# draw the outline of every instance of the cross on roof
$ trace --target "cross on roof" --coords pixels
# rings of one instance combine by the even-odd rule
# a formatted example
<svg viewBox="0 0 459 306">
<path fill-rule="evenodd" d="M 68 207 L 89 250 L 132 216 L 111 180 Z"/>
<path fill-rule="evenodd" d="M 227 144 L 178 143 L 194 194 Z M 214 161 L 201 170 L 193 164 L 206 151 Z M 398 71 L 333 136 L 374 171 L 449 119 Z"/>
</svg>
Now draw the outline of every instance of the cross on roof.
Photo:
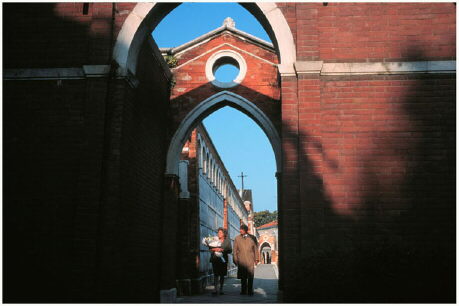
<svg viewBox="0 0 459 306">
<path fill-rule="evenodd" d="M 241 177 L 242 182 L 242 186 L 241 190 L 243 191 L 244 189 L 244 177 L 247 177 L 247 175 L 244 175 L 242 171 L 240 176 L 237 177 Z"/>
</svg>

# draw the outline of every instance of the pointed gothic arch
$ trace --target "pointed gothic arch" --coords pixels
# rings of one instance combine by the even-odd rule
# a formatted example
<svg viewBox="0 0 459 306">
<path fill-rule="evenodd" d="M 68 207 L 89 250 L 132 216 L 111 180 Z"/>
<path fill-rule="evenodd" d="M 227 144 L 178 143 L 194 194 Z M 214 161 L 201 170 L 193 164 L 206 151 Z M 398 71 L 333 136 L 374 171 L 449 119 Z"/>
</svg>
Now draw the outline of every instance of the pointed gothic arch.
<svg viewBox="0 0 459 306">
<path fill-rule="evenodd" d="M 119 73 L 126 75 L 128 73 L 136 75 L 136 70 L 138 57 L 141 46 L 145 39 L 155 28 L 167 14 L 181 3 L 158 3 L 138 3 L 130 13 L 126 19 L 118 35 L 113 52 L 113 56 L 119 66 Z M 279 57 L 279 69 L 285 72 L 294 71 L 293 65 L 296 59 L 296 49 L 292 33 L 288 24 L 282 12 L 275 3 L 257 2 L 255 3 L 241 3 L 241 5 L 251 13 L 261 24 L 271 39 Z"/>
<path fill-rule="evenodd" d="M 191 111 L 187 115 L 182 121 L 174 135 L 169 146 L 167 155 L 166 174 L 178 175 L 178 165 L 182 148 L 192 130 L 200 121 L 213 112 L 225 106 L 230 106 L 243 112 L 255 121 L 265 133 L 269 140 L 273 149 L 276 161 L 276 168 L 279 173 L 281 170 L 281 139 L 276 129 L 270 120 L 255 104 L 244 98 L 234 93 L 227 91 L 222 91 L 206 99 L 197 106 Z"/>
</svg>

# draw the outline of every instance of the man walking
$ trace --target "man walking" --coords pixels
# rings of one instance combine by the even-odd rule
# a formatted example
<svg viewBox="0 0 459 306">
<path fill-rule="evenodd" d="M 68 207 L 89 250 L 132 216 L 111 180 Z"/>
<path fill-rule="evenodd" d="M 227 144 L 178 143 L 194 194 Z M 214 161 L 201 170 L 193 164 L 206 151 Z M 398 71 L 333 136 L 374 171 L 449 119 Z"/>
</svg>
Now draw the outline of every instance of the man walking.
<svg viewBox="0 0 459 306">
<path fill-rule="evenodd" d="M 256 239 L 255 237 L 247 233 L 248 228 L 244 223 L 240 227 L 240 235 L 236 236 L 235 239 L 233 249 L 233 258 L 234 262 L 238 267 L 237 277 L 241 280 L 241 294 L 254 295 L 253 289 L 254 269 L 259 260 Z"/>
</svg>

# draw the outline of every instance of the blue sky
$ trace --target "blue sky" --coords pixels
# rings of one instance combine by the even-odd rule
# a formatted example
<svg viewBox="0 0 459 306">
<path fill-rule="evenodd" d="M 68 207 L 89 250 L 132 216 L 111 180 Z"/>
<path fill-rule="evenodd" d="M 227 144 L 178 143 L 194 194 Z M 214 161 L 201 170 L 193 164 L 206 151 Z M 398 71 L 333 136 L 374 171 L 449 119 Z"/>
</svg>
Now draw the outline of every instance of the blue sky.
<svg viewBox="0 0 459 306">
<path fill-rule="evenodd" d="M 237 188 L 241 188 L 241 180 L 238 176 L 243 171 L 247 176 L 244 181 L 244 189 L 252 189 L 254 206 L 255 211 L 268 210 L 272 211 L 277 210 L 277 184 L 275 176 L 276 169 L 274 153 L 267 137 L 258 125 L 246 115 L 230 107 L 225 107 L 206 117 L 203 121 L 231 177 Z M 236 28 L 256 36 L 267 41 L 271 42 L 268 36 L 260 24 L 250 13 L 237 3 L 184 3 L 175 9 L 163 19 L 153 32 L 153 37 L 159 47 L 176 47 L 221 26 L 225 17 L 231 17 L 236 23 Z M 216 72 L 217 79 L 225 81 L 233 78 L 236 72 L 234 67 L 227 66 Z"/>
<path fill-rule="evenodd" d="M 243 170 L 244 175 L 248 175 L 244 180 L 244 189 L 252 189 L 253 196 L 254 210 L 258 211 L 267 209 L 271 211 L 277 210 L 277 185 L 275 175 L 276 170 L 274 152 L 268 139 L 260 127 L 250 118 L 241 112 L 231 107 L 224 107 L 209 116 L 203 120 L 204 124 L 208 131 L 236 187 L 241 189 L 241 179 L 238 177 Z"/>
<path fill-rule="evenodd" d="M 156 28 L 153 32 L 153 36 L 157 44 L 160 48 L 179 46 L 221 26 L 225 17 L 231 17 L 236 23 L 236 28 L 256 36 L 269 42 L 272 42 L 263 28 L 253 16 L 245 9 L 237 3 L 193 3 L 187 2 L 179 6 L 166 16 Z"/>
</svg>

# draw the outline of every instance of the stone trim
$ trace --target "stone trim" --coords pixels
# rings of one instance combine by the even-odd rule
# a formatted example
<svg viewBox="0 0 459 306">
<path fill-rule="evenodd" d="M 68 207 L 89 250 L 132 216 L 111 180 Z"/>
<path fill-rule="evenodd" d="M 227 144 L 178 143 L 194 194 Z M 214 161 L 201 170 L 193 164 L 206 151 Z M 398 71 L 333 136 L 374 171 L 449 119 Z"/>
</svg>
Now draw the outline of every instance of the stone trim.
<svg viewBox="0 0 459 306">
<path fill-rule="evenodd" d="M 299 74 L 319 74 L 323 68 L 323 61 L 296 61 L 294 65 L 296 73 Z"/>
<path fill-rule="evenodd" d="M 283 77 L 296 77 L 297 75 L 294 65 L 292 65 L 278 64 L 278 68 L 279 74 Z"/>
<path fill-rule="evenodd" d="M 294 41 L 293 35 L 289 26 L 286 19 L 281 10 L 275 3 L 271 2 L 258 2 L 257 4 L 268 21 L 274 33 L 275 38 L 277 41 L 277 46 L 279 50 L 280 56 L 280 60 L 281 64 L 289 66 L 293 66 L 296 60 L 296 47 Z"/>
<path fill-rule="evenodd" d="M 124 74 L 129 70 L 132 74 L 136 75 L 136 70 L 137 60 L 141 44 L 143 43 L 146 36 L 150 34 L 154 27 L 159 21 L 153 16 L 157 3 L 138 3 L 126 19 L 122 26 L 117 38 L 113 53 L 113 57 L 119 66 L 119 70 Z M 267 24 L 263 24 L 264 28 L 268 30 L 271 29 L 271 38 L 275 46 L 279 50 L 280 62 L 284 65 L 291 66 L 293 70 L 293 64 L 296 60 L 296 49 L 292 33 L 286 20 L 280 9 L 275 3 L 261 2 L 254 3 L 258 11 L 266 17 Z"/>
<path fill-rule="evenodd" d="M 110 72 L 110 65 L 84 65 L 80 68 L 35 68 L 13 69 L 4 69 L 3 74 L 3 80 L 48 80 L 81 79 L 103 77 L 107 77 Z"/>
<path fill-rule="evenodd" d="M 244 79 L 247 72 L 247 65 L 243 57 L 238 53 L 233 50 L 225 49 L 227 50 L 220 50 L 210 56 L 206 63 L 205 70 L 206 74 L 206 78 L 214 85 L 220 88 L 230 88 L 239 85 Z M 238 64 L 239 72 L 235 79 L 229 82 L 221 82 L 216 79 L 214 73 L 214 66 L 217 61 L 221 58 L 226 58 L 224 57 L 228 57 L 235 60 Z"/>
<path fill-rule="evenodd" d="M 296 74 L 317 74 L 330 76 L 351 75 L 378 75 L 383 74 L 387 75 L 400 74 L 431 73 L 456 73 L 456 60 L 450 61 L 429 61 L 397 62 L 385 62 L 363 63 L 324 63 L 321 61 L 297 61 L 294 66 L 295 68 Z"/>
<path fill-rule="evenodd" d="M 202 119 L 208 110 L 215 108 L 217 104 L 223 104 L 232 105 L 245 113 L 250 115 L 262 129 L 266 134 L 273 148 L 276 161 L 276 167 L 278 171 L 281 169 L 282 153 L 280 137 L 274 126 L 268 117 L 254 104 L 248 100 L 234 93 L 227 91 L 221 91 L 203 101 L 191 111 L 187 115 L 183 120 L 173 136 L 168 149 L 166 163 L 166 175 L 178 175 L 180 154 L 183 147 L 193 126 Z"/>
<path fill-rule="evenodd" d="M 178 69 L 192 62 L 197 60 L 202 57 L 214 51 L 215 50 L 224 46 L 228 46 L 248 55 L 249 55 L 262 61 L 272 65 L 275 66 L 276 64 L 260 57 L 252 53 L 237 47 L 229 43 L 223 43 L 193 58 L 178 66 L 172 69 L 174 70 Z M 178 55 L 180 54 L 175 54 Z"/>
<path fill-rule="evenodd" d="M 23 69 L 3 69 L 3 80 L 43 80 L 78 79 L 85 79 L 85 74 L 83 68 L 27 68 Z"/>
<path fill-rule="evenodd" d="M 109 75 L 110 71 L 110 65 L 83 65 L 83 69 L 85 76 L 89 78 L 96 77 L 105 77 Z"/>
<path fill-rule="evenodd" d="M 274 51 L 274 48 L 272 44 L 250 34 L 230 26 L 223 25 L 223 26 L 211 31 L 177 47 L 169 48 L 160 48 L 161 52 L 166 52 L 173 55 L 176 54 L 181 53 L 198 46 L 208 41 L 222 33 L 226 31 L 232 34 L 241 39 L 247 39 L 251 41 L 255 44 L 270 51 Z"/>
</svg>

